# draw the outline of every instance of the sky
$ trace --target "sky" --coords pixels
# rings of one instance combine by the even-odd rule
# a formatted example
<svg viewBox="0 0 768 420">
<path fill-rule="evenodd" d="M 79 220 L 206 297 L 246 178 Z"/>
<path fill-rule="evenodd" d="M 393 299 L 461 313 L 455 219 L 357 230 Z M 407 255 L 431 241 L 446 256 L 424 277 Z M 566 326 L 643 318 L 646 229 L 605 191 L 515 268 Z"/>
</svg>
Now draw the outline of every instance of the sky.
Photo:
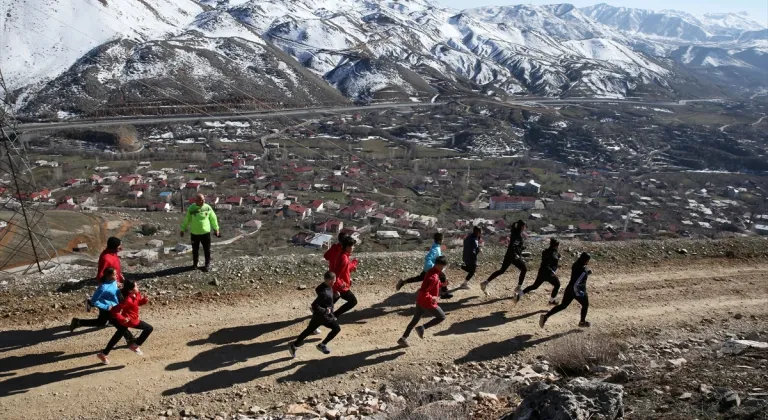
<svg viewBox="0 0 768 420">
<path fill-rule="evenodd" d="M 594 0 L 498 0 L 436 0 L 441 3 L 452 8 L 461 9 L 493 5 L 540 4 L 570 3 L 580 7 L 590 6 L 595 4 L 604 3 L 619 7 L 629 7 L 656 10 L 671 9 L 685 11 L 697 15 L 708 13 L 740 12 L 747 11 L 753 19 L 768 25 L 768 0 L 726 0 L 714 1 L 688 0 Z"/>
</svg>

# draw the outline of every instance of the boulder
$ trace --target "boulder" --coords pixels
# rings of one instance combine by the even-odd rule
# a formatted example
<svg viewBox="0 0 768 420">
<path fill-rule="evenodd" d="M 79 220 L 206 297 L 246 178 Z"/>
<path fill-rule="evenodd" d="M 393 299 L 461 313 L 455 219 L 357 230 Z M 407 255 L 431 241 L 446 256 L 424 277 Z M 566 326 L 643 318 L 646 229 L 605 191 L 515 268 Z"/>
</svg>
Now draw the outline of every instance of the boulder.
<svg viewBox="0 0 768 420">
<path fill-rule="evenodd" d="M 156 240 L 151 240 L 146 244 L 150 247 L 154 249 L 158 249 L 163 248 L 164 244 L 165 243 L 161 240 L 155 239 Z"/>
<path fill-rule="evenodd" d="M 188 244 L 180 244 L 182 243 L 178 244 L 174 247 L 174 251 L 178 253 L 184 253 L 191 252 L 192 248 L 192 246 Z"/>
<path fill-rule="evenodd" d="M 623 402 L 624 391 L 622 386 L 604 382 L 587 380 L 583 378 L 576 378 L 563 387 L 536 382 L 521 391 L 522 401 L 515 411 L 508 413 L 500 420 L 578 420 L 596 419 L 611 420 L 622 418 L 624 413 Z"/>
<path fill-rule="evenodd" d="M 737 340 L 731 339 L 722 344 L 721 351 L 723 354 L 734 355 L 739 355 L 744 353 L 749 350 L 768 351 L 768 342 L 763 342 L 747 340 Z"/>
<path fill-rule="evenodd" d="M 719 407 L 721 411 L 726 411 L 734 407 L 738 407 L 741 403 L 740 397 L 737 392 L 732 391 L 724 393 L 719 403 Z"/>
</svg>

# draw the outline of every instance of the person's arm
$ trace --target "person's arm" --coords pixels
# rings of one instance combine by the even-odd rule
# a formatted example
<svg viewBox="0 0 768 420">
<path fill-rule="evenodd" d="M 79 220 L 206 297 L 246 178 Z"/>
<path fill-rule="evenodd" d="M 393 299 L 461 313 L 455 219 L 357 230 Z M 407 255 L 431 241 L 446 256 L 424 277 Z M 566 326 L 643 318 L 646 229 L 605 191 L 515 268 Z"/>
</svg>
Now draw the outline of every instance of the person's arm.
<svg viewBox="0 0 768 420">
<path fill-rule="evenodd" d="M 111 316 L 121 325 L 124 326 L 128 323 L 129 319 L 122 315 L 122 311 L 125 305 L 126 299 L 122 302 L 112 308 L 110 311 Z"/>
<path fill-rule="evenodd" d="M 354 259 L 350 261 L 347 256 L 347 262 L 349 269 L 349 271 L 350 273 L 356 271 L 356 269 L 358 265 L 358 260 L 356 259 Z"/>
<path fill-rule="evenodd" d="M 216 236 L 219 236 L 220 234 L 219 226 L 217 217 L 212 208 L 209 214 L 209 220 L 212 228 Z"/>
<path fill-rule="evenodd" d="M 191 212 L 191 206 L 187 211 L 185 217 L 182 222 L 181 227 L 181 232 L 182 236 L 187 230 L 192 217 Z"/>
<path fill-rule="evenodd" d="M 100 257 L 98 261 L 97 276 L 96 280 L 99 281 L 101 280 L 104 274 L 104 271 L 107 266 L 106 263 L 106 258 L 102 257 Z"/>
<path fill-rule="evenodd" d="M 148 303 L 148 297 L 144 295 L 139 294 L 138 297 L 139 297 L 138 304 L 140 306 L 142 306 Z"/>
</svg>

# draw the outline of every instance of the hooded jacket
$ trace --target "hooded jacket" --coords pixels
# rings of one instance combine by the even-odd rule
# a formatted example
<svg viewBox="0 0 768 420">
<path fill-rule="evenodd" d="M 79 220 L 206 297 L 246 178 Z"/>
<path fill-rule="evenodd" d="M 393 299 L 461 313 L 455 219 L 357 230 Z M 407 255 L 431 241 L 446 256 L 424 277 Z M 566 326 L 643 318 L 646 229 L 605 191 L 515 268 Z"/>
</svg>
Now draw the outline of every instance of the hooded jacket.
<svg viewBox="0 0 768 420">
<path fill-rule="evenodd" d="M 196 235 L 204 235 L 213 231 L 219 231 L 218 219 L 213 209 L 206 202 L 202 207 L 195 204 L 190 205 L 188 209 L 185 217 L 181 225 L 181 231 L 184 232 L 189 228 L 191 234 Z"/>
<path fill-rule="evenodd" d="M 119 282 L 122 282 L 124 279 L 121 270 L 121 260 L 116 249 L 106 249 L 99 255 L 97 274 L 96 278 L 100 281 L 103 278 L 105 269 L 110 267 L 114 269 L 116 273 L 116 277 Z"/>
<path fill-rule="evenodd" d="M 423 279 L 422 284 L 417 294 L 417 304 L 423 308 L 430 309 L 438 308 L 438 301 L 440 293 L 440 272 L 437 268 L 433 268 L 427 272 Z"/>
<path fill-rule="evenodd" d="M 423 268 L 423 272 L 428 272 L 435 265 L 435 261 L 438 257 L 442 256 L 442 245 L 434 242 L 428 253 L 426 254 Z"/>
<path fill-rule="evenodd" d="M 522 230 L 518 230 L 512 229 L 510 235 L 510 241 L 505 255 L 505 259 L 522 259 L 522 253 L 525 248 L 523 235 Z"/>
<path fill-rule="evenodd" d="M 555 274 L 557 270 L 559 265 L 559 261 L 561 257 L 557 250 L 553 248 L 546 248 L 542 253 L 542 258 L 539 273 L 544 274 L 551 275 Z"/>
<path fill-rule="evenodd" d="M 337 261 L 333 269 L 329 270 L 335 273 L 337 277 L 333 287 L 334 292 L 342 293 L 348 291 L 351 287 L 351 273 L 355 271 L 358 263 L 357 260 L 349 260 L 350 253 L 341 251 L 338 256 Z"/>
<path fill-rule="evenodd" d="M 312 302 L 311 307 L 314 312 L 320 312 L 327 313 L 329 308 L 332 313 L 334 305 L 334 296 L 333 289 L 329 287 L 324 283 L 322 283 L 316 287 L 315 291 L 317 295 L 316 299 Z"/>
<path fill-rule="evenodd" d="M 571 278 L 569 283 L 568 288 L 576 296 L 582 297 L 586 295 L 587 291 L 586 289 L 588 277 L 591 273 L 591 270 L 585 265 L 574 265 L 572 268 Z"/>
<path fill-rule="evenodd" d="M 113 318 L 123 327 L 135 327 L 140 323 L 139 312 L 139 307 L 147 303 L 148 299 L 140 294 L 138 291 L 133 291 L 124 298 L 122 302 L 112 308 L 110 312 Z"/>
<path fill-rule="evenodd" d="M 96 307 L 101 310 L 107 311 L 119 304 L 119 291 L 116 280 L 104 283 L 101 283 L 94 292 L 90 300 L 91 305 Z"/>
<path fill-rule="evenodd" d="M 480 247 L 479 238 L 473 234 L 468 235 L 463 242 L 463 260 L 465 264 L 476 265 Z"/>
<path fill-rule="evenodd" d="M 336 243 L 329 248 L 324 254 L 324 259 L 328 261 L 329 267 L 329 271 L 334 272 L 334 265 L 338 259 L 339 255 L 342 251 L 342 247 L 340 243 Z"/>
</svg>

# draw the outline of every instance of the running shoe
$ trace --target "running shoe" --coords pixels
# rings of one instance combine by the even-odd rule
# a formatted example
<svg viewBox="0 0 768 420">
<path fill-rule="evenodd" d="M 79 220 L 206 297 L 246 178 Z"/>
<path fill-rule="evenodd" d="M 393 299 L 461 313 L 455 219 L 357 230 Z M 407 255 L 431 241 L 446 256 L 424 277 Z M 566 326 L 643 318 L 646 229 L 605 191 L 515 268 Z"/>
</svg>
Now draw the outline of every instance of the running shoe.
<svg viewBox="0 0 768 420">
<path fill-rule="evenodd" d="M 486 281 L 484 281 L 480 283 L 480 285 L 481 291 L 486 295 L 484 296 L 488 296 L 490 295 L 488 291 L 487 292 L 487 287 L 489 283 Z"/>
<path fill-rule="evenodd" d="M 128 345 L 128 347 L 129 349 L 138 355 L 142 356 L 143 354 L 143 352 L 137 344 L 133 343 L 132 343 Z"/>
<path fill-rule="evenodd" d="M 468 282 L 464 281 L 459 287 L 459 289 L 464 290 L 471 290 L 471 287 Z"/>
<path fill-rule="evenodd" d="M 539 324 L 540 328 L 544 328 L 545 324 L 547 320 L 546 314 L 541 314 L 539 320 Z"/>
<path fill-rule="evenodd" d="M 97 354 L 97 358 L 101 361 L 102 364 L 106 365 L 110 363 L 107 357 L 107 356 L 100 352 L 100 353 Z"/>
<path fill-rule="evenodd" d="M 453 294 L 449 293 L 450 292 L 446 292 L 440 295 L 441 300 L 442 299 L 450 299 L 454 297 Z"/>
<path fill-rule="evenodd" d="M 73 318 L 70 324 L 69 330 L 71 334 L 74 330 L 80 325 L 78 325 L 79 323 L 77 319 L 75 318 Z"/>
<path fill-rule="evenodd" d="M 581 328 L 587 328 L 591 327 L 591 323 L 586 321 L 582 322 L 581 322 L 577 325 Z"/>
<path fill-rule="evenodd" d="M 402 337 L 397 341 L 398 345 L 399 345 L 403 347 L 409 347 L 409 345 L 407 339 L 404 337 Z"/>
<path fill-rule="evenodd" d="M 201 268 L 202 273 L 203 272 L 207 272 L 206 273 L 210 271 L 210 265 L 206 265 Z"/>
<path fill-rule="evenodd" d="M 294 343 L 290 343 L 288 347 L 290 348 L 288 349 L 292 359 L 296 357 L 296 351 L 297 349 Z"/>
<path fill-rule="evenodd" d="M 315 329 L 312 333 L 312 335 L 321 335 L 322 333 L 320 329 L 321 328 L 319 328 Z"/>
<path fill-rule="evenodd" d="M 399 279 L 396 285 L 396 291 L 400 291 L 400 290 L 404 285 L 405 284 L 404 280 L 401 279 L 400 281 Z"/>
<path fill-rule="evenodd" d="M 515 294 L 513 299 L 515 304 L 519 303 L 524 294 L 522 291 L 520 291 Z"/>
<path fill-rule="evenodd" d="M 318 344 L 317 344 L 316 348 L 323 353 L 326 354 L 326 355 L 331 353 L 330 349 L 328 348 L 326 344 L 320 343 Z"/>
<path fill-rule="evenodd" d="M 425 329 L 423 326 L 419 326 L 415 328 L 415 330 L 418 336 L 422 339 L 424 338 Z"/>
<path fill-rule="evenodd" d="M 551 298 L 548 303 L 551 305 L 555 306 L 559 304 L 559 303 L 556 298 Z"/>
</svg>

